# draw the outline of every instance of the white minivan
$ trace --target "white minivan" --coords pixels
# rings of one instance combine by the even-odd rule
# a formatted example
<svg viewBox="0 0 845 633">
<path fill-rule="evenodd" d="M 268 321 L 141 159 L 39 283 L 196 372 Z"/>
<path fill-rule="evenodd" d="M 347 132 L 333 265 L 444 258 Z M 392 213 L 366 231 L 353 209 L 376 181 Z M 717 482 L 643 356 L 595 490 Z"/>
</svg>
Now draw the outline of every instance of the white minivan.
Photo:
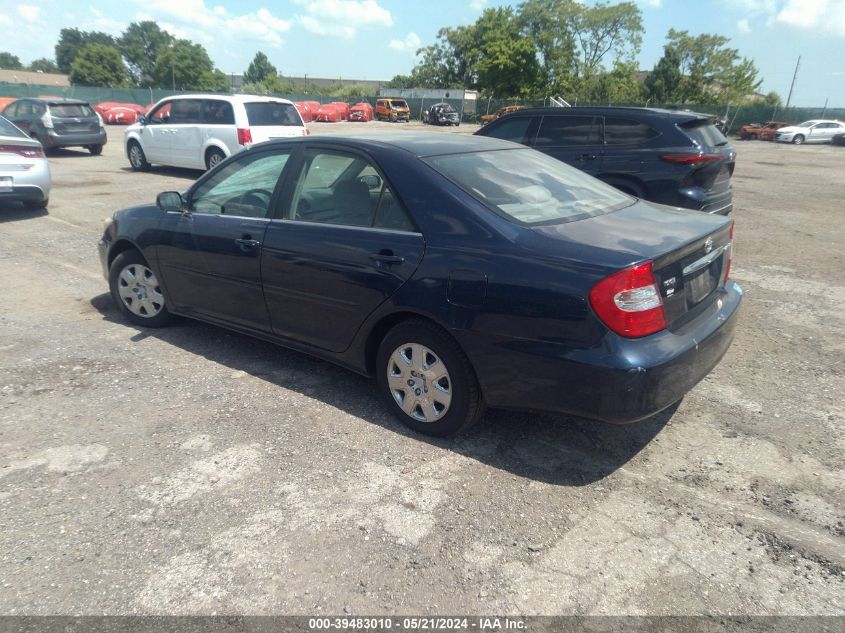
<svg viewBox="0 0 845 633">
<path fill-rule="evenodd" d="M 294 104 L 286 99 L 249 95 L 206 95 L 199 94 L 165 98 L 157 103 L 136 123 L 127 127 L 124 133 L 125 151 L 133 170 L 145 170 L 153 163 L 187 168 L 210 169 L 226 158 L 253 144 L 273 139 L 301 136 L 310 134 Z"/>
</svg>

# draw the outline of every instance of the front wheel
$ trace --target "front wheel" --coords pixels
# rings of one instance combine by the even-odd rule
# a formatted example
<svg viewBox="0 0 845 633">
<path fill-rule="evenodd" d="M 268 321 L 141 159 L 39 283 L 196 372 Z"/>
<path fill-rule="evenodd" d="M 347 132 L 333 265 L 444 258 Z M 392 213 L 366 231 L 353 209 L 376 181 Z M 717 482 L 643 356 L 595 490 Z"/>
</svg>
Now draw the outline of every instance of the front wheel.
<svg viewBox="0 0 845 633">
<path fill-rule="evenodd" d="M 146 158 L 143 150 L 137 141 L 130 141 L 128 148 L 128 156 L 131 168 L 135 171 L 144 171 L 149 170 L 150 165 Z"/>
<path fill-rule="evenodd" d="M 111 294 L 120 312 L 131 322 L 142 327 L 162 327 L 171 321 L 172 317 L 165 304 L 165 300 L 156 276 L 142 255 L 137 250 L 128 250 L 119 254 L 114 260 L 109 270 L 109 283 Z"/>
<path fill-rule="evenodd" d="M 414 319 L 400 323 L 388 332 L 378 350 L 376 365 L 378 387 L 393 412 L 404 424 L 423 434 L 442 437 L 454 434 L 468 427 L 480 418 L 484 410 L 480 387 L 469 361 L 455 341 L 437 326 L 427 321 Z"/>
<path fill-rule="evenodd" d="M 804 136 L 799 134 L 794 137 L 793 138 L 792 143 L 796 145 L 800 145 L 804 143 L 805 139 L 805 137 Z"/>
</svg>

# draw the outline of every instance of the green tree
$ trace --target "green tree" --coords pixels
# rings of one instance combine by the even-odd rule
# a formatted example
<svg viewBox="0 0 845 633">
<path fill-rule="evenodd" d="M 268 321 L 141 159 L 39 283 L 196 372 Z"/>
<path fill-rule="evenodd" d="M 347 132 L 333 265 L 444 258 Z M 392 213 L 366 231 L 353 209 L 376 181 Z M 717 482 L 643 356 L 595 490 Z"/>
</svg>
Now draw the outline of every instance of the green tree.
<svg viewBox="0 0 845 633">
<path fill-rule="evenodd" d="M 174 40 L 172 35 L 159 27 L 157 23 L 150 21 L 132 22 L 122 34 L 118 41 L 118 46 L 124 59 L 128 65 L 130 77 L 135 84 L 147 87 L 152 85 L 152 81 L 156 64 L 160 55 Z"/>
<path fill-rule="evenodd" d="M 572 85 L 572 74 L 575 58 L 575 37 L 570 27 L 573 16 L 582 10 L 582 6 L 574 0 L 528 0 L 519 6 L 518 15 L 524 33 L 533 41 L 540 64 L 541 84 L 547 88 L 549 92 L 556 94 L 570 92 Z"/>
<path fill-rule="evenodd" d="M 675 103 L 681 100 L 683 85 L 683 76 L 680 69 L 681 63 L 680 55 L 674 48 L 667 46 L 664 50 L 664 54 L 660 59 L 649 76 L 644 80 L 644 87 L 649 99 L 659 104 Z"/>
<path fill-rule="evenodd" d="M 579 78 L 587 78 L 602 71 L 606 64 L 608 55 L 612 55 L 612 64 L 633 62 L 639 52 L 644 31 L 640 10 L 634 2 L 621 2 L 617 4 L 610 4 L 599 2 L 592 6 L 580 5 L 580 10 L 573 12 L 569 20 L 569 26 L 576 43 L 576 70 Z"/>
<path fill-rule="evenodd" d="M 771 91 L 765 96 L 764 101 L 765 104 L 774 107 L 781 107 L 783 104 L 782 100 L 779 94 L 775 91 Z"/>
<path fill-rule="evenodd" d="M 113 37 L 105 33 L 93 31 L 91 32 L 85 32 L 75 28 L 65 28 L 60 31 L 59 40 L 55 47 L 55 52 L 56 62 L 59 68 L 62 73 L 69 74 L 74 60 L 81 50 L 88 44 L 95 43 L 110 46 L 115 46 L 115 41 Z"/>
<path fill-rule="evenodd" d="M 256 84 L 263 83 L 266 79 L 271 79 L 277 76 L 277 70 L 264 53 L 259 51 L 257 52 L 244 75 L 244 82 L 250 84 Z"/>
<path fill-rule="evenodd" d="M 29 70 L 37 72 L 38 71 L 45 73 L 59 73 L 60 71 L 57 65 L 53 60 L 46 58 L 40 58 L 33 61 L 29 66 Z"/>
<path fill-rule="evenodd" d="M 126 73 L 120 53 L 116 47 L 97 43 L 88 43 L 77 54 L 71 67 L 70 78 L 71 83 L 75 85 L 94 86 L 107 86 L 114 87 L 126 85 Z"/>
<path fill-rule="evenodd" d="M 475 87 L 498 96 L 527 96 L 535 89 L 539 75 L 539 66 L 533 42 L 521 32 L 521 26 L 510 6 L 486 9 L 476 23 L 467 31 L 464 43 L 466 55 L 476 80 Z"/>
<path fill-rule="evenodd" d="M 19 58 L 16 56 L 8 52 L 0 52 L 0 68 L 15 70 L 22 70 L 23 66 Z"/>
<path fill-rule="evenodd" d="M 207 52 L 203 46 L 190 41 L 181 39 L 175 41 L 172 45 L 162 50 L 153 69 L 153 84 L 162 87 L 171 87 L 182 90 L 228 91 L 230 83 L 226 75 L 220 71 L 215 69 Z"/>
<path fill-rule="evenodd" d="M 643 97 L 643 88 L 637 78 L 637 64 L 633 62 L 627 62 L 617 61 L 610 71 L 595 74 L 583 80 L 579 88 L 579 100 L 588 102 L 626 105 L 640 102 Z"/>
<path fill-rule="evenodd" d="M 758 72 L 752 60 L 740 57 L 737 50 L 727 47 L 730 38 L 713 34 L 702 34 L 692 37 L 687 31 L 670 30 L 667 35 L 667 47 L 676 53 L 680 61 L 680 71 L 683 76 L 679 97 L 681 101 L 689 103 L 714 103 L 735 102 L 756 91 L 761 82 L 757 77 Z"/>
<path fill-rule="evenodd" d="M 403 89 L 417 87 L 413 85 L 413 79 L 411 75 L 403 75 L 399 74 L 394 76 L 385 86 L 388 88 Z"/>
</svg>

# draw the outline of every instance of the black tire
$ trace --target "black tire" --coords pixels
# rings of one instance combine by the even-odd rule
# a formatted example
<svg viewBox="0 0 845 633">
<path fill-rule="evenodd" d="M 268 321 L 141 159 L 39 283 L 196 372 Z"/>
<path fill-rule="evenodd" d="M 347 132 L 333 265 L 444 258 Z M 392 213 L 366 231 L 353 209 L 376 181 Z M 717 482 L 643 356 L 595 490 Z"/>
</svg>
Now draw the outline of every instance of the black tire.
<svg viewBox="0 0 845 633">
<path fill-rule="evenodd" d="M 480 387 L 470 362 L 458 345 L 446 332 L 431 322 L 419 319 L 412 319 L 397 324 L 386 334 L 379 347 L 376 362 L 376 383 L 391 410 L 405 425 L 422 434 L 441 437 L 455 434 L 469 427 L 481 417 L 485 409 Z M 388 372 L 393 371 L 393 358 L 402 346 L 420 345 L 428 349 L 445 368 L 448 379 L 446 383 L 451 400 L 441 417 L 430 421 L 420 420 L 405 412 L 399 402 L 400 395 L 394 396 L 388 380 Z M 428 382 L 431 378 L 421 378 L 418 373 L 413 379 L 426 387 L 430 386 L 433 392 L 435 385 Z M 404 378 L 403 370 L 411 371 L 412 364 L 397 368 L 400 380 Z M 424 396 L 415 384 L 416 396 Z M 403 396 L 414 398 L 410 390 Z"/>
<path fill-rule="evenodd" d="M 215 148 L 210 148 L 206 153 L 205 161 L 207 170 L 211 169 L 221 162 L 226 158 L 225 154 L 219 149 Z"/>
<path fill-rule="evenodd" d="M 804 136 L 800 134 L 797 135 L 792 138 L 792 144 L 799 145 L 803 144 L 805 140 Z"/>
<path fill-rule="evenodd" d="M 87 148 L 91 155 L 96 156 L 98 156 L 102 154 L 103 150 L 103 145 L 91 145 L 87 146 Z"/>
<path fill-rule="evenodd" d="M 145 327 L 156 328 L 166 326 L 174 319 L 166 306 L 157 281 L 153 273 L 151 279 L 145 276 L 142 268 L 152 273 L 144 257 L 137 251 L 133 249 L 120 253 L 111 264 L 109 271 L 109 286 L 112 297 L 122 315 L 133 324 Z M 130 307 L 134 302 L 135 298 L 125 299 L 121 294 L 121 290 L 129 287 L 122 275 L 126 269 L 142 283 L 146 282 L 144 290 L 148 293 L 153 286 L 158 293 L 155 299 L 151 299 L 154 305 L 160 302 L 160 307 L 154 312 L 150 312 L 148 317 L 138 313 L 143 311 L 143 302 L 139 300 L 138 307 L 134 310 Z"/>
<path fill-rule="evenodd" d="M 397 117 L 394 115 L 389 115 L 388 120 L 390 122 L 394 123 L 397 121 Z"/>
<path fill-rule="evenodd" d="M 23 201 L 23 204 L 26 209 L 32 210 L 36 210 L 43 209 L 47 207 L 49 203 L 49 199 L 45 198 L 44 200 L 27 200 Z"/>
<path fill-rule="evenodd" d="M 136 141 L 132 139 L 127 146 L 127 152 L 131 168 L 135 171 L 146 171 L 150 169 L 150 164 L 147 160 L 144 152 L 140 144 Z"/>
</svg>

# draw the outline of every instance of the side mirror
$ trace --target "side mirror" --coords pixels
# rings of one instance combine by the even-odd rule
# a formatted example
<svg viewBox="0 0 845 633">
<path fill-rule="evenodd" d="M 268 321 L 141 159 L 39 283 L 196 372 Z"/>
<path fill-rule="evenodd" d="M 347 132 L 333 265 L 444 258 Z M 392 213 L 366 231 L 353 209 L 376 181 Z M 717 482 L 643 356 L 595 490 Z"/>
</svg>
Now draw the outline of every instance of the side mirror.
<svg viewBox="0 0 845 633">
<path fill-rule="evenodd" d="M 172 211 L 177 212 L 182 212 L 184 208 L 184 202 L 180 193 L 173 191 L 158 193 L 156 200 L 157 207 L 163 211 L 168 212 Z"/>
<path fill-rule="evenodd" d="M 146 115 L 140 115 L 137 120 L 137 121 L 140 125 L 145 126 L 147 123 L 147 119 Z"/>
<path fill-rule="evenodd" d="M 369 190 L 379 189 L 382 184 L 381 178 L 377 175 L 367 175 L 359 177 L 359 180 L 367 186 Z"/>
</svg>

